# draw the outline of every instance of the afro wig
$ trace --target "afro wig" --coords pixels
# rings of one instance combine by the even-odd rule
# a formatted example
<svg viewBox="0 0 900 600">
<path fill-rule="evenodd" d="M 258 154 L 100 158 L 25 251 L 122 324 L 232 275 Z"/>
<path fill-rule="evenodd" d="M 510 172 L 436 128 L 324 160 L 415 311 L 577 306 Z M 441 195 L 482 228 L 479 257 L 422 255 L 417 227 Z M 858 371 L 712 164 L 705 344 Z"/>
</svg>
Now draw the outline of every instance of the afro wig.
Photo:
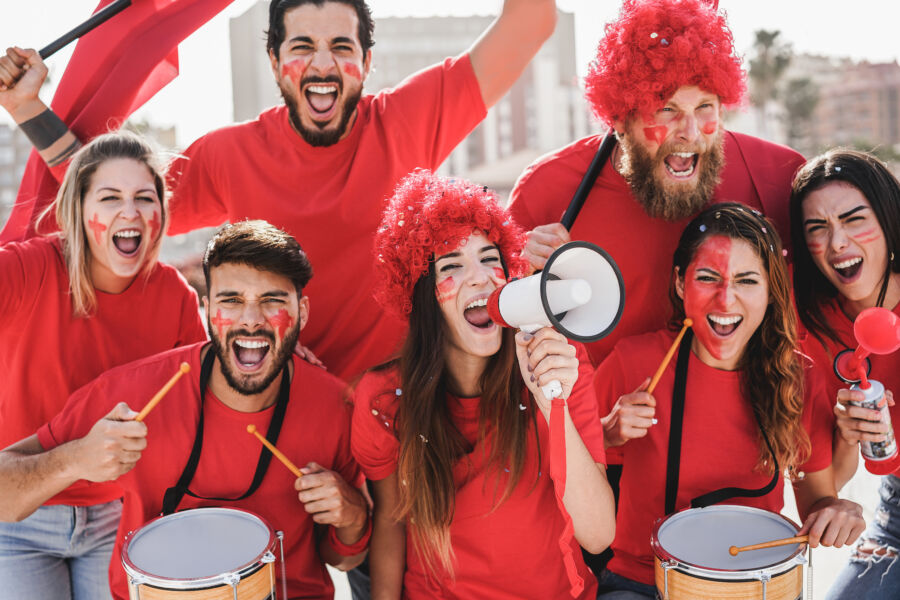
<svg viewBox="0 0 900 600">
<path fill-rule="evenodd" d="M 636 115 L 647 118 L 655 112 L 682 86 L 695 86 L 717 95 L 724 106 L 734 106 L 742 101 L 746 88 L 745 74 L 741 66 L 741 58 L 735 54 L 733 38 L 723 15 L 718 14 L 713 6 L 701 0 L 625 0 L 618 19 L 606 25 L 605 32 L 585 80 L 586 97 L 597 117 L 609 125 Z"/>
<path fill-rule="evenodd" d="M 508 211 L 501 206 L 495 193 L 484 186 L 476 185 L 463 180 L 442 178 L 426 170 L 416 170 L 399 183 L 383 214 L 382 221 L 375 237 L 376 274 L 377 278 L 375 298 L 387 310 L 405 318 L 412 311 L 412 291 L 417 281 L 426 274 L 435 257 L 454 251 L 475 231 L 480 231 L 497 246 L 510 276 L 521 276 L 529 266 L 521 254 L 525 241 L 524 231 L 513 221 Z"/>
</svg>

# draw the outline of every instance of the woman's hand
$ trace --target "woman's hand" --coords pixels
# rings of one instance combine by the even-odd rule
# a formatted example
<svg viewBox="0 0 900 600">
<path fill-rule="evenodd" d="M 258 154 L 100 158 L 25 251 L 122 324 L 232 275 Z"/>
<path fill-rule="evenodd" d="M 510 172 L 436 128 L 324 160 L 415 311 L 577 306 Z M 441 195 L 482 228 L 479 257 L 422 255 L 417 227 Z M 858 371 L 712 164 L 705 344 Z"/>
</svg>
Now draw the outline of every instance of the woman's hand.
<svg viewBox="0 0 900 600">
<path fill-rule="evenodd" d="M 655 413 L 655 398 L 646 391 L 651 381 L 648 376 L 634 392 L 620 396 L 609 415 L 601 419 L 604 430 L 604 440 L 606 447 L 621 446 L 631 439 L 644 437 L 652 425 L 656 424 Z"/>
<path fill-rule="evenodd" d="M 521 372 L 527 387 L 533 395 L 540 409 L 548 416 L 552 398 L 545 398 L 542 388 L 555 380 L 561 384 L 562 392 L 558 397 L 565 399 L 569 397 L 578 375 L 578 361 L 575 347 L 568 343 L 565 337 L 551 328 L 545 327 L 532 334 L 520 331 L 516 335 L 516 350 Z"/>
<path fill-rule="evenodd" d="M 858 406 L 851 405 L 850 402 L 862 402 L 866 399 L 860 390 L 840 389 L 837 395 L 837 402 L 834 408 L 837 424 L 841 436 L 847 443 L 854 444 L 864 441 L 873 442 L 881 442 L 885 440 L 885 435 L 891 430 L 891 425 L 881 421 L 881 411 L 863 408 Z M 889 405 L 894 406 L 893 394 L 889 390 L 885 393 Z"/>
<path fill-rule="evenodd" d="M 856 539 L 865 529 L 865 522 L 862 516 L 862 507 L 854 502 L 834 497 L 824 497 L 813 504 L 809 515 L 805 520 L 803 526 L 798 535 L 809 534 L 809 545 L 815 549 L 818 545 L 840 547 L 844 545 L 853 543 Z"/>
</svg>

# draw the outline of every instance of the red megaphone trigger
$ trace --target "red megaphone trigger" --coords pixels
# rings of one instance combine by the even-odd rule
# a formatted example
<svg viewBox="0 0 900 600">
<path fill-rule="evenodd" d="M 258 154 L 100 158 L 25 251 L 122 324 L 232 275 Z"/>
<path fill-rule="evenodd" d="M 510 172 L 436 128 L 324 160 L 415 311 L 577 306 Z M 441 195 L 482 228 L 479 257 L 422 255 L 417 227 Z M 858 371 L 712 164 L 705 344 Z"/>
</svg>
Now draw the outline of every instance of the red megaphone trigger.
<svg viewBox="0 0 900 600">
<path fill-rule="evenodd" d="M 487 308 L 488 314 L 491 320 L 498 325 L 504 327 L 511 328 L 512 326 L 507 323 L 502 316 L 499 307 L 500 294 L 506 284 L 504 284 L 493 291 L 489 297 L 487 303 Z"/>
</svg>

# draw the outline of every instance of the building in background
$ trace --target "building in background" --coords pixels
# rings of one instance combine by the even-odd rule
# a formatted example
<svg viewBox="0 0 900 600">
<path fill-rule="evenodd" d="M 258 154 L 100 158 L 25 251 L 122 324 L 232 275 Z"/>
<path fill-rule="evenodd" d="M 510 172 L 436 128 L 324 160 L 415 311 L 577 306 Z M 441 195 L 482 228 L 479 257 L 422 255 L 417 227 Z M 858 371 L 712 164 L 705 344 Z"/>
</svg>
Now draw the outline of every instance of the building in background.
<svg viewBox="0 0 900 600">
<path fill-rule="evenodd" d="M 560 12 L 556 30 L 505 97 L 489 111 L 487 118 L 459 145 L 440 169 L 444 174 L 461 176 L 490 186 L 505 197 L 524 168 L 541 155 L 591 133 L 595 128 L 578 82 L 574 37 L 574 14 Z M 371 93 L 395 86 L 408 76 L 424 68 L 466 51 L 493 20 L 492 16 L 467 17 L 379 18 L 376 23 L 373 68 L 366 82 L 366 91 Z M 235 122 L 252 119 L 263 110 L 282 102 L 265 51 L 263 32 L 267 26 L 267 3 L 261 2 L 230 22 Z"/>
</svg>

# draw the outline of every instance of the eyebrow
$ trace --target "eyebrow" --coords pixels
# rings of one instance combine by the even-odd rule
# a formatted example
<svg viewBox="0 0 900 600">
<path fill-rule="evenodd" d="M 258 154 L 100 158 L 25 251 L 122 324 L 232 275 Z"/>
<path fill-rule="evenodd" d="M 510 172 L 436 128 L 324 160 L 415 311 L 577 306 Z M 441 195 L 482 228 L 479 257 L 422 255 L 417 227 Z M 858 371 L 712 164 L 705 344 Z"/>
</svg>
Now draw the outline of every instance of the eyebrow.
<svg viewBox="0 0 900 600">
<path fill-rule="evenodd" d="M 860 211 L 867 209 L 868 207 L 864 205 L 858 205 L 852 209 L 838 215 L 838 219 L 842 220 Z M 804 220 L 804 225 L 813 224 L 822 224 L 827 221 L 824 219 L 816 219 L 812 218 Z"/>
<path fill-rule="evenodd" d="M 448 259 L 457 258 L 461 256 L 461 251 L 455 251 L 450 253 L 440 256 L 435 259 L 435 262 L 439 261 L 443 259 Z M 494 250 L 499 250 L 496 245 L 491 244 L 484 247 L 479 250 L 479 255 L 489 251 Z"/>
<path fill-rule="evenodd" d="M 299 36 L 296 36 L 287 41 L 288 43 L 303 42 L 314 46 L 314 40 L 310 36 L 303 35 Z M 353 38 L 342 36 L 338 36 L 330 40 L 330 44 L 348 43 L 352 45 L 357 43 Z"/>
<path fill-rule="evenodd" d="M 103 191 L 110 191 L 118 193 L 121 193 L 121 190 L 118 188 L 110 186 L 105 186 L 97 189 L 98 192 Z M 156 190 L 152 187 L 143 188 L 139 189 L 136 193 L 151 193 L 155 194 Z"/>
<path fill-rule="evenodd" d="M 289 295 L 288 291 L 278 290 L 270 290 L 259 295 L 263 298 L 272 297 L 288 297 Z M 216 294 L 217 298 L 239 297 L 243 295 L 242 293 L 232 290 L 223 290 Z"/>
</svg>

